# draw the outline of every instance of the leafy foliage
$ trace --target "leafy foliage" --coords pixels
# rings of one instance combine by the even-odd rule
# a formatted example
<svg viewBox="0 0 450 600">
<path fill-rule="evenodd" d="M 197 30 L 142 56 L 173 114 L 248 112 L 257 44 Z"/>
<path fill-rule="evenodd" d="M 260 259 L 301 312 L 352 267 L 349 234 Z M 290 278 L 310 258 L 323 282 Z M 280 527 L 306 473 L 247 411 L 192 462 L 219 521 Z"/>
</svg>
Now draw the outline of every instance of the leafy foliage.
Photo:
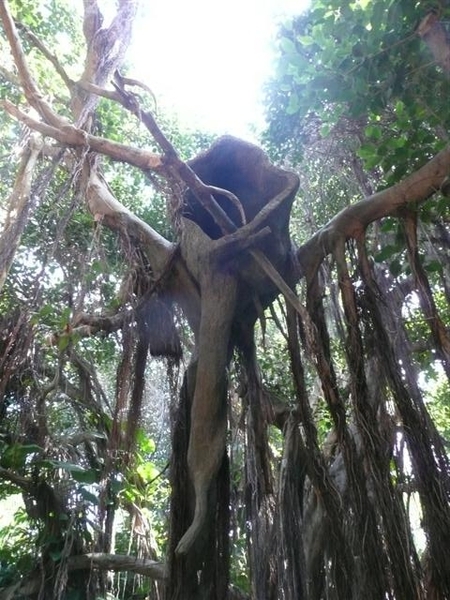
<svg viewBox="0 0 450 600">
<path fill-rule="evenodd" d="M 275 83 L 268 90 L 269 139 L 281 151 L 301 152 L 301 146 L 334 133 L 342 136 L 344 144 L 349 142 L 343 135 L 346 127 L 358 137 L 357 152 L 368 172 L 376 168 L 385 184 L 390 185 L 400 180 L 408 171 L 419 166 L 444 145 L 449 124 L 447 112 L 440 109 L 448 93 L 448 82 L 441 75 L 440 69 L 430 65 L 430 53 L 415 32 L 418 19 L 431 6 L 426 2 L 417 3 L 383 0 L 375 2 L 349 2 L 317 1 L 305 15 L 285 24 L 279 38 L 280 53 Z M 445 7 L 441 17 L 445 21 L 446 16 Z"/>
<path fill-rule="evenodd" d="M 116 99 L 95 97 L 85 134 L 162 154 L 164 167 L 155 173 L 95 155 L 87 146 L 69 151 L 48 143 L 35 168 L 24 228 L 0 297 L 0 503 L 12 503 L 20 492 L 22 505 L 0 529 L 0 588 L 37 580 L 45 582 L 44 596 L 63 598 L 161 597 L 160 584 L 137 574 L 117 573 L 112 584 L 100 569 L 80 578 L 69 562 L 91 553 L 170 561 L 175 598 L 197 598 L 199 586 L 223 599 L 230 579 L 245 594 L 263 599 L 379 598 L 436 597 L 450 593 L 448 552 L 450 480 L 449 465 L 449 265 L 448 196 L 436 189 L 413 205 L 394 198 L 381 216 L 362 230 L 357 212 L 350 235 L 337 218 L 364 196 L 373 202 L 374 192 L 386 190 L 423 165 L 449 142 L 448 79 L 416 27 L 432 7 L 428 2 L 315 0 L 308 11 L 281 27 L 277 73 L 267 88 L 267 129 L 263 140 L 272 156 L 300 175 L 301 193 L 290 222 L 293 241 L 287 272 L 291 288 L 302 277 L 296 309 L 281 299 L 262 312 L 267 290 L 253 290 L 247 281 L 251 309 L 260 319 L 260 328 L 247 325 L 230 368 L 228 454 L 211 489 L 213 526 L 201 567 L 175 555 L 177 509 L 193 503 L 186 456 L 197 348 L 191 332 L 200 316 L 189 306 L 188 320 L 175 305 L 185 291 L 170 269 L 180 255 L 175 247 L 162 276 L 130 223 L 140 219 L 168 241 L 180 242 L 179 206 L 182 187 L 166 147 L 169 140 L 184 161 L 211 145 L 211 135 L 182 129 L 142 87 L 137 95 L 126 95 L 116 82 Z M 66 0 L 30 4 L 10 1 L 32 75 L 49 96 L 51 109 L 72 121 L 76 103 L 84 94 L 80 77 L 91 56 L 83 38 L 82 15 Z M 6 217 L 9 198 L 31 133 L 0 112 L 0 211 Z M 102 183 L 133 217 L 110 229 L 109 211 L 98 214 L 86 201 L 86 172 L 99 164 Z M 9 57 L 0 71 L 0 97 L 23 107 L 27 102 Z M 180 353 L 158 360 L 155 339 L 168 345 L 168 338 L 192 358 L 181 387 Z M 196 276 L 179 262 L 177 268 L 198 294 Z M 142 118 L 155 113 L 165 137 Z M 417 511 L 422 515 L 419 531 L 426 543 L 415 542 Z M 450 19 L 449 7 L 439 7 L 442 24 Z M 93 16 L 84 28 L 101 20 L 92 1 Z M 280 285 L 266 279 L 273 299 Z M 9 48 L 2 36 L 0 50 Z"/>
</svg>

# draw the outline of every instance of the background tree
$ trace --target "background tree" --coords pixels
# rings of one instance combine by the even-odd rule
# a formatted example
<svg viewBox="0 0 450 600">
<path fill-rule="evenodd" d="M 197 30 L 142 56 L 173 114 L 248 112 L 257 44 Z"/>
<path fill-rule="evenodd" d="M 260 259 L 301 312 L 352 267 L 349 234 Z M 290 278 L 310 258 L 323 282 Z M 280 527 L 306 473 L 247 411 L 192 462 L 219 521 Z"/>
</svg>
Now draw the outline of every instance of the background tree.
<svg viewBox="0 0 450 600">
<path fill-rule="evenodd" d="M 204 135 L 185 136 L 168 118 L 155 118 L 154 95 L 145 85 L 123 75 L 122 65 L 137 7 L 133 1 L 121 0 L 108 27 L 95 0 L 88 0 L 77 21 L 68 2 L 26 8 L 19 2 L 0 2 L 5 60 L 2 70 L 2 206 L 5 216 L 0 245 L 1 324 L 0 491 L 4 499 L 20 492 L 24 505 L 2 537 L 0 597 L 80 598 L 145 596 L 181 599 L 250 597 L 259 598 L 445 598 L 450 597 L 450 488 L 448 454 L 448 269 L 449 82 L 448 7 L 406 2 L 314 2 L 309 12 L 282 27 L 278 71 L 268 90 L 268 127 L 264 137 L 267 150 L 284 168 L 272 165 L 258 147 L 228 136 L 213 143 Z M 61 30 L 71 42 L 60 52 Z M 300 200 L 292 204 L 300 181 Z"/>
</svg>

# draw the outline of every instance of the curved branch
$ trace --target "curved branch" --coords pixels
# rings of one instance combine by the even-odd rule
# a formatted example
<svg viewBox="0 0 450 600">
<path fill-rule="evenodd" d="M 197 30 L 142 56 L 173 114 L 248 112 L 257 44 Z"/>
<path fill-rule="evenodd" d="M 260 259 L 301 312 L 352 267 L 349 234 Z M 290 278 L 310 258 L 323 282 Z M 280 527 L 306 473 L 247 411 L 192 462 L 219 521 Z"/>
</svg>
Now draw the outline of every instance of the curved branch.
<svg viewBox="0 0 450 600">
<path fill-rule="evenodd" d="M 48 122 L 54 125 L 60 125 L 63 121 L 52 109 L 49 103 L 45 101 L 34 80 L 28 67 L 25 55 L 12 17 L 6 2 L 2 1 L 0 4 L 0 15 L 7 38 L 9 42 L 15 63 L 17 67 L 20 80 L 26 97 L 31 106 L 36 109 L 41 116 Z"/>
<path fill-rule="evenodd" d="M 58 59 L 56 54 L 52 54 L 42 41 L 25 25 L 22 23 L 17 23 L 17 28 L 23 31 L 27 37 L 31 42 L 43 55 L 53 66 L 55 70 L 59 75 L 69 90 L 70 90 L 74 83 L 67 74 Z"/>
<path fill-rule="evenodd" d="M 290 194 L 293 194 L 298 186 L 298 178 L 296 174 L 289 171 L 285 171 L 284 176 L 286 180 L 286 184 L 282 191 L 269 201 L 255 216 L 250 222 L 237 229 L 235 228 L 233 232 L 214 241 L 216 255 L 225 255 L 235 247 L 239 247 L 242 242 L 256 235 L 261 231 L 263 231 L 267 220 L 280 206 Z"/>
<path fill-rule="evenodd" d="M 86 186 L 86 198 L 88 207 L 95 219 L 104 222 L 109 228 L 125 232 L 130 237 L 139 242 L 146 251 L 150 253 L 153 273 L 158 276 L 164 271 L 172 256 L 176 246 L 168 241 L 149 225 L 131 212 L 118 201 L 109 190 L 106 183 L 95 171 L 91 171 Z"/>
<path fill-rule="evenodd" d="M 123 89 L 120 85 L 128 81 L 120 76 L 115 79 L 116 94 L 97 88 L 96 93 L 117 101 L 126 109 L 134 115 L 144 124 L 164 153 L 163 163 L 169 172 L 188 187 L 200 203 L 211 215 L 224 234 L 236 231 L 236 226 L 221 207 L 212 194 L 218 192 L 225 195 L 234 205 L 238 210 L 245 224 L 245 215 L 239 199 L 229 191 L 205 185 L 188 164 L 180 159 L 175 149 L 159 127 L 151 112 L 142 110 L 136 96 Z M 94 86 L 88 86 L 94 91 Z M 80 85 L 85 86 L 85 81 Z"/>
<path fill-rule="evenodd" d="M 423 202 L 437 191 L 450 171 L 450 144 L 440 152 L 426 164 L 401 182 L 387 189 L 377 193 L 343 209 L 303 245 L 298 249 L 297 256 L 303 272 L 313 273 L 320 262 L 331 252 L 338 240 L 358 239 L 363 235 L 369 224 L 384 217 L 395 215 L 402 207 L 415 202 Z"/>
<path fill-rule="evenodd" d="M 157 273 L 163 270 L 174 249 L 174 245 L 168 241 L 147 224 L 136 216 L 119 202 L 110 191 L 102 178 L 97 174 L 96 170 L 91 169 L 86 183 L 86 196 L 88 207 L 96 220 L 101 220 L 109 227 L 116 230 L 124 231 L 130 236 L 142 243 L 152 254 L 152 266 Z M 61 128 L 55 127 L 34 119 L 20 110 L 8 100 L 0 102 L 7 112 L 33 129 L 53 138 L 65 145 L 93 150 L 106 155 L 113 159 L 133 165 L 145 171 L 151 170 L 158 171 L 162 168 L 161 158 L 156 154 L 111 141 L 105 138 L 90 135 L 83 130 L 68 124 Z"/>
<path fill-rule="evenodd" d="M 136 573 L 155 580 L 165 580 L 167 577 L 167 569 L 164 563 L 148 559 L 135 557 L 126 555 L 95 553 L 91 553 L 83 555 L 69 557 L 67 565 L 69 571 L 93 569 Z M 37 592 L 40 589 L 41 579 L 36 577 L 31 580 L 23 580 L 17 584 L 0 590 L 0 600 L 9 600 L 13 594 L 19 594 L 27 596 Z M 237 587 L 231 585 L 229 591 L 230 600 L 248 600 L 249 596 L 240 591 Z"/>
</svg>

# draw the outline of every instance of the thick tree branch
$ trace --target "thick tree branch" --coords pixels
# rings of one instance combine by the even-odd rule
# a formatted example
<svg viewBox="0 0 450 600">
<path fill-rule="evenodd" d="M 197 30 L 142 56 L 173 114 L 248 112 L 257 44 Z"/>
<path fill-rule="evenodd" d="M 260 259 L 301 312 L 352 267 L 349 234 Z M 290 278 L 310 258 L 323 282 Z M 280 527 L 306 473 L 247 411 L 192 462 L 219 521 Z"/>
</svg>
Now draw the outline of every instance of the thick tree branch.
<svg viewBox="0 0 450 600">
<path fill-rule="evenodd" d="M 83 32 L 88 45 L 93 41 L 94 35 L 101 27 L 103 23 L 103 16 L 99 9 L 98 5 L 97 0 L 83 0 L 84 8 Z"/>
<path fill-rule="evenodd" d="M 72 108 L 76 123 L 86 125 L 86 130 L 75 126 L 57 115 L 45 101 L 31 75 L 12 18 L 2 2 L 2 16 L 19 73 L 21 83 L 24 88 L 27 99 L 42 117 L 43 121 L 33 118 L 7 100 L 0 104 L 8 113 L 34 130 L 51 137 L 64 145 L 73 147 L 89 156 L 90 150 L 139 168 L 144 171 L 164 171 L 162 158 L 154 153 L 113 142 L 105 138 L 93 136 L 89 133 L 90 121 L 88 117 L 98 96 L 80 86 L 68 85 L 72 95 Z M 163 271 L 175 247 L 128 210 L 114 197 L 103 178 L 98 173 L 98 166 L 95 159 L 85 163 L 84 176 L 87 205 L 96 220 L 100 220 L 110 228 L 121 232 L 141 245 L 148 255 L 155 276 L 159 276 Z M 85 0 L 85 33 L 88 48 L 82 80 L 86 82 L 95 81 L 91 85 L 95 88 L 116 70 L 131 33 L 131 22 L 136 9 L 135 0 L 120 3 L 116 16 L 108 29 L 102 29 L 102 16 L 95 1 Z M 45 48 L 41 48 L 47 58 L 53 62 Z M 118 93 L 116 100 L 122 97 Z"/>
<path fill-rule="evenodd" d="M 53 138 L 62 144 L 67 146 L 92 150 L 105 155 L 115 160 L 128 163 L 145 171 L 160 171 L 162 168 L 162 162 L 161 157 L 153 153 L 137 148 L 114 142 L 108 139 L 88 134 L 87 132 L 72 125 L 68 121 L 60 122 L 55 126 L 36 120 L 17 108 L 14 104 L 7 100 L 2 100 L 0 104 L 9 114 L 27 125 L 31 128 L 45 135 Z"/>
<path fill-rule="evenodd" d="M 116 100 L 125 108 L 137 117 L 147 128 L 163 151 L 164 155 L 163 163 L 173 177 L 188 186 L 200 203 L 211 215 L 224 234 L 236 231 L 237 227 L 214 198 L 213 194 L 220 194 L 226 196 L 237 209 L 241 217 L 242 224 L 245 224 L 245 215 L 241 204 L 238 198 L 228 190 L 206 185 L 200 179 L 192 169 L 185 162 L 180 159 L 176 150 L 166 137 L 149 111 L 142 110 L 136 96 L 119 87 L 125 80 L 119 76 L 116 80 L 116 94 L 97 88 L 96 92 L 103 96 Z M 94 86 L 89 86 L 92 90 Z"/>
<path fill-rule="evenodd" d="M 33 483 L 32 481 L 15 473 L 8 469 L 4 468 L 0 466 L 0 479 L 3 480 L 8 481 L 13 484 L 19 487 L 23 491 L 27 491 L 32 487 Z"/>
<path fill-rule="evenodd" d="M 161 276 L 175 249 L 175 245 L 156 232 L 153 228 L 124 207 L 112 194 L 104 181 L 95 171 L 91 170 L 86 188 L 86 198 L 89 209 L 97 220 L 101 220 L 112 229 L 121 231 L 138 243 L 148 253 L 155 276 Z"/>
<path fill-rule="evenodd" d="M 166 578 L 166 569 L 164 564 L 160 562 L 144 558 L 139 558 L 126 555 L 107 554 L 99 553 L 90 553 L 83 555 L 75 556 L 68 558 L 68 567 L 70 571 L 86 569 L 96 569 L 112 571 L 126 571 L 140 574 L 153 579 L 161 580 Z"/>
<path fill-rule="evenodd" d="M 432 53 L 438 65 L 448 74 L 450 74 L 450 40 L 446 29 L 444 25 L 440 20 L 439 16 L 435 11 L 431 11 L 421 21 L 417 29 L 418 34 L 428 46 Z"/>
<path fill-rule="evenodd" d="M 132 556 L 124 555 L 96 553 L 90 553 L 88 554 L 70 557 L 67 562 L 67 567 L 69 571 L 96 569 L 106 571 L 128 572 L 140 574 L 154 580 L 165 580 L 167 577 L 167 570 L 164 563 L 143 558 L 137 558 Z M 8 600 L 13 597 L 13 594 L 20 594 L 24 596 L 30 595 L 39 591 L 41 582 L 39 577 L 31 580 L 23 580 L 18 584 L 0 590 L 0 600 Z M 233 600 L 247 600 L 249 597 L 234 586 L 230 586 L 229 597 Z"/>
<path fill-rule="evenodd" d="M 325 256 L 331 252 L 338 241 L 359 238 L 363 235 L 368 225 L 377 220 L 387 216 L 394 215 L 402 208 L 409 204 L 423 202 L 439 189 L 443 181 L 450 171 L 450 146 L 447 146 L 426 164 L 401 182 L 345 208 L 332 219 L 307 242 L 298 249 L 297 257 L 304 272 L 313 273 Z"/>
<path fill-rule="evenodd" d="M 67 561 L 67 567 L 68 571 L 86 570 L 96 569 L 106 571 L 119 571 L 137 573 L 155 580 L 163 580 L 167 578 L 165 564 L 148 559 L 138 558 L 132 556 L 96 553 L 91 553 L 70 557 Z M 19 595 L 22 597 L 28 597 L 39 592 L 41 585 L 41 576 L 29 578 L 24 578 L 17 583 L 7 588 L 0 589 L 0 600 L 9 600 Z"/>
<path fill-rule="evenodd" d="M 96 0 L 84 0 L 84 13 L 83 30 L 87 45 L 87 52 L 82 80 L 91 82 L 101 86 L 109 79 L 120 64 L 131 37 L 132 25 L 137 8 L 137 0 L 128 0 L 120 2 L 116 14 L 108 28 L 102 28 L 103 22 L 103 16 L 100 11 Z"/>
<path fill-rule="evenodd" d="M 17 31 L 6 1 L 0 1 L 0 16 L 18 71 L 20 80 L 26 97 L 31 106 L 41 115 L 44 120 L 55 126 L 60 126 L 64 122 L 52 109 L 49 103 L 44 99 L 33 78 L 29 70 L 24 52 L 19 39 Z"/>
<path fill-rule="evenodd" d="M 163 270 L 175 247 L 146 223 L 137 217 L 115 198 L 104 181 L 95 170 L 90 169 L 87 179 L 86 190 L 86 198 L 88 206 L 95 219 L 100 220 L 112 229 L 124 232 L 130 237 L 142 244 L 151 257 L 152 267 L 157 275 Z M 133 165 L 145 171 L 153 170 L 158 171 L 162 168 L 162 161 L 159 156 L 147 151 L 110 141 L 108 139 L 90 135 L 85 131 L 68 124 L 61 129 L 34 119 L 20 110 L 8 100 L 0 101 L 7 112 L 31 128 L 55 139 L 62 144 L 88 150 L 91 149 L 106 155 L 113 159 Z"/>
<path fill-rule="evenodd" d="M 0 292 L 2 288 L 14 258 L 15 253 L 28 220 L 28 216 L 30 205 L 30 196 L 32 177 L 35 166 L 43 145 L 42 138 L 35 133 L 30 137 L 28 147 L 25 149 L 13 189 L 9 199 L 8 210 L 3 231 L 0 237 Z"/>
</svg>

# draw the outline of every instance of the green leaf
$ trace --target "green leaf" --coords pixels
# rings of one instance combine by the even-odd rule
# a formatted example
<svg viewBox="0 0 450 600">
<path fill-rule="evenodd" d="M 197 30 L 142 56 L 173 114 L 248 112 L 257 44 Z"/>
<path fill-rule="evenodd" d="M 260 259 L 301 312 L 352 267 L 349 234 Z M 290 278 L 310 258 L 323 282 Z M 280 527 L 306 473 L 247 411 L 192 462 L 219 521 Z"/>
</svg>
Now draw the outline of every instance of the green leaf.
<svg viewBox="0 0 450 600">
<path fill-rule="evenodd" d="M 357 151 L 357 155 L 361 158 L 363 159 L 367 159 L 375 157 L 379 158 L 378 157 L 377 147 L 372 144 L 364 144 L 359 147 Z"/>
<path fill-rule="evenodd" d="M 377 262 L 382 262 L 391 257 L 398 252 L 398 249 L 393 245 L 386 245 L 381 251 L 375 254 L 374 259 Z"/>
<path fill-rule="evenodd" d="M 365 129 L 365 134 L 367 137 L 372 138 L 378 140 L 382 138 L 382 131 L 380 127 L 376 125 L 370 124 Z"/>
<path fill-rule="evenodd" d="M 280 47 L 283 52 L 287 54 L 292 54 L 296 53 L 296 49 L 295 44 L 290 38 L 286 37 L 282 37 L 279 42 Z"/>
<path fill-rule="evenodd" d="M 384 3 L 380 2 L 373 2 L 373 12 L 370 20 L 372 28 L 372 30 L 377 31 L 384 29 L 385 17 L 385 7 Z"/>
<path fill-rule="evenodd" d="M 142 428 L 138 428 L 136 435 L 136 442 L 139 447 L 140 451 L 145 454 L 152 454 L 155 452 L 156 446 L 155 442 L 152 437 L 150 437 Z"/>
<path fill-rule="evenodd" d="M 69 307 L 65 307 L 62 311 L 59 318 L 59 323 L 61 328 L 63 328 L 70 320 L 72 309 Z"/>
<path fill-rule="evenodd" d="M 392 232 L 396 230 L 397 228 L 397 222 L 392 218 L 388 217 L 384 219 L 380 227 L 380 230 L 385 233 Z"/>
<path fill-rule="evenodd" d="M 49 553 L 50 558 L 55 562 L 59 561 L 61 558 L 62 554 L 62 550 L 50 550 Z"/>
<path fill-rule="evenodd" d="M 296 114 L 299 110 L 300 106 L 299 97 L 294 93 L 290 95 L 288 105 L 286 109 L 286 114 L 291 115 Z"/>
<path fill-rule="evenodd" d="M 65 334 L 62 334 L 58 339 L 58 350 L 62 352 L 63 351 L 69 346 L 70 340 L 71 339 L 69 335 Z"/>
<path fill-rule="evenodd" d="M 148 483 L 155 479 L 158 476 L 159 472 L 153 463 L 148 462 L 138 466 L 136 470 L 139 475 L 145 483 Z"/>
<path fill-rule="evenodd" d="M 93 260 L 90 267 L 90 271 L 94 274 L 99 274 L 104 272 L 105 268 L 104 262 L 103 262 L 99 260 Z"/>
<path fill-rule="evenodd" d="M 395 105 L 395 112 L 397 116 L 397 117 L 401 117 L 404 114 L 405 106 L 404 102 L 402 100 L 398 100 Z"/>
<path fill-rule="evenodd" d="M 21 451 L 26 454 L 36 453 L 38 452 L 42 452 L 43 449 L 39 446 L 35 444 L 25 444 L 21 445 Z"/>
<path fill-rule="evenodd" d="M 80 483 L 91 484 L 98 482 L 98 472 L 92 469 L 83 471 L 74 471 L 71 473 L 74 480 Z"/>
<path fill-rule="evenodd" d="M 86 469 L 76 464 L 68 462 L 62 461 L 51 461 L 54 468 L 57 469 L 62 469 L 70 473 L 74 480 L 81 483 L 91 484 L 98 481 L 98 474 L 96 470 L 92 469 Z"/>
<path fill-rule="evenodd" d="M 49 461 L 55 469 L 62 469 L 67 471 L 71 473 L 76 471 L 81 472 L 85 471 L 85 469 L 79 465 L 64 461 L 53 460 Z"/>
<path fill-rule="evenodd" d="M 325 123 L 321 125 L 320 129 L 320 133 L 322 137 L 327 137 L 329 134 L 331 129 L 330 125 L 331 124 Z"/>
<path fill-rule="evenodd" d="M 3 467 L 10 468 L 22 468 L 25 464 L 29 455 L 34 454 L 41 453 L 43 449 L 39 446 L 34 444 L 26 444 L 14 443 L 13 445 L 7 446 L 1 455 L 0 462 Z"/>
<path fill-rule="evenodd" d="M 81 487 L 79 491 L 80 495 L 84 498 L 83 499 L 92 504 L 96 506 L 99 505 L 99 498 L 95 495 L 84 488 Z"/>
<path fill-rule="evenodd" d="M 437 260 L 432 260 L 424 265 L 425 270 L 430 273 L 437 272 L 442 272 L 443 267 L 442 266 L 441 262 Z"/>
<path fill-rule="evenodd" d="M 389 269 L 391 273 L 394 277 L 396 277 L 401 274 L 402 269 L 402 265 L 399 260 L 392 260 L 389 266 Z"/>
<path fill-rule="evenodd" d="M 311 36 L 307 35 L 298 35 L 296 39 L 297 39 L 300 44 L 304 47 L 306 47 L 314 45 L 315 43 L 314 39 Z"/>
</svg>

